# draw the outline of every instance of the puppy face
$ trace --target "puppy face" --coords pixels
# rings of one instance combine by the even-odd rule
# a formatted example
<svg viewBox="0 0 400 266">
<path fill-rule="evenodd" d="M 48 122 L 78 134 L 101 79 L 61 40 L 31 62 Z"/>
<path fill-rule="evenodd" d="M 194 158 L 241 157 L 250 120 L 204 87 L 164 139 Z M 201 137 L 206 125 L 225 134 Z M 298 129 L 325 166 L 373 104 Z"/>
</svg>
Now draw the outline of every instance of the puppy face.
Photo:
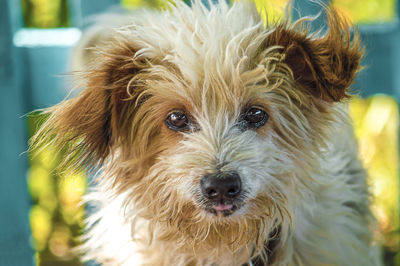
<svg viewBox="0 0 400 266">
<path fill-rule="evenodd" d="M 180 3 L 161 14 L 144 14 L 128 26 L 116 30 L 112 37 L 98 47 L 91 66 L 83 78 L 85 89 L 77 98 L 71 99 L 49 109 L 50 118 L 36 137 L 37 144 L 50 139 L 56 146 L 69 148 L 70 156 L 65 160 L 73 167 L 104 168 L 99 182 L 117 194 L 127 193 L 125 204 L 134 208 L 137 215 L 150 221 L 153 227 L 161 226 L 169 229 L 159 231 L 159 239 L 179 238 L 181 243 L 235 243 L 238 247 L 253 239 L 268 239 L 268 235 L 277 227 L 288 227 L 297 203 L 312 193 L 312 179 L 309 174 L 318 162 L 317 157 L 328 135 L 330 125 L 339 115 L 334 103 L 347 97 L 346 91 L 351 84 L 359 67 L 361 53 L 356 36 L 351 40 L 348 26 L 333 9 L 326 9 L 330 29 L 323 36 L 311 35 L 303 28 L 304 20 L 293 24 L 286 22 L 265 28 L 253 5 L 246 2 L 229 7 L 222 3 L 208 10 L 198 2 L 191 8 Z"/>
</svg>

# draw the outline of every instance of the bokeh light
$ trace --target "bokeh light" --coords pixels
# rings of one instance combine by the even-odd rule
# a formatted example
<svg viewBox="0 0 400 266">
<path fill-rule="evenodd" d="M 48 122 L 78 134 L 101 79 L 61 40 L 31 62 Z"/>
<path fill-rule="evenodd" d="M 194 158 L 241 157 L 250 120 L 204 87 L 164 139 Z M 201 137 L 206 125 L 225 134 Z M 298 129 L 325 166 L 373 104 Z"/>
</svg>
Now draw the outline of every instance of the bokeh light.
<svg viewBox="0 0 400 266">
<path fill-rule="evenodd" d="M 399 168 L 398 162 L 399 158 L 398 153 L 399 112 L 397 103 L 393 98 L 383 95 L 377 95 L 368 99 L 354 98 L 350 105 L 350 113 L 353 119 L 355 133 L 358 139 L 360 156 L 368 172 L 373 204 L 372 209 L 378 221 L 382 241 L 384 245 L 384 254 L 387 265 L 400 265 L 400 261 L 398 256 L 396 257 L 399 247 L 399 182 L 398 178 Z"/>
<path fill-rule="evenodd" d="M 344 13 L 346 17 L 350 18 L 353 23 L 363 24 L 384 23 L 393 21 L 396 17 L 396 0 L 332 0 L 333 4 L 343 13 Z"/>
<path fill-rule="evenodd" d="M 67 176 L 62 171 L 58 171 L 57 167 L 63 154 L 49 147 L 48 146 L 30 154 L 30 168 L 28 172 L 28 188 L 32 198 L 33 204 L 30 214 L 30 220 L 32 232 L 32 244 L 36 252 L 37 264 L 41 266 L 72 265 L 81 265 L 78 257 L 73 250 L 80 243 L 79 238 L 83 229 L 83 221 L 85 210 L 84 206 L 80 204 L 82 197 L 85 192 L 87 184 L 87 177 L 82 173 Z M 45 117 L 42 115 L 34 114 L 28 117 L 28 123 L 31 136 L 35 132 Z"/>
<path fill-rule="evenodd" d="M 42 28 L 69 27 L 69 19 L 68 0 L 21 0 L 22 4 L 23 14 L 25 23 L 25 27 Z"/>
</svg>

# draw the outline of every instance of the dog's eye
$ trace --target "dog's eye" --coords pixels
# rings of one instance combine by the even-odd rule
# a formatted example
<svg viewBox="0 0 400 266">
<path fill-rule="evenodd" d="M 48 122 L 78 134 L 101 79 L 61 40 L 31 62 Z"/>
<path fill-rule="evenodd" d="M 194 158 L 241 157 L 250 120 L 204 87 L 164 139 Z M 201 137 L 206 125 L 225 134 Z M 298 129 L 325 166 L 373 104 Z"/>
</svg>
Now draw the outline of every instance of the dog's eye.
<svg viewBox="0 0 400 266">
<path fill-rule="evenodd" d="M 188 119 L 186 115 L 183 111 L 172 111 L 167 117 L 165 121 L 168 128 L 174 131 L 182 131 L 187 129 L 188 127 Z"/>
<path fill-rule="evenodd" d="M 255 107 L 252 107 L 248 109 L 243 116 L 243 120 L 246 122 L 246 126 L 248 127 L 255 128 L 259 128 L 265 124 L 268 120 L 269 117 L 267 113 L 259 108 Z"/>
</svg>

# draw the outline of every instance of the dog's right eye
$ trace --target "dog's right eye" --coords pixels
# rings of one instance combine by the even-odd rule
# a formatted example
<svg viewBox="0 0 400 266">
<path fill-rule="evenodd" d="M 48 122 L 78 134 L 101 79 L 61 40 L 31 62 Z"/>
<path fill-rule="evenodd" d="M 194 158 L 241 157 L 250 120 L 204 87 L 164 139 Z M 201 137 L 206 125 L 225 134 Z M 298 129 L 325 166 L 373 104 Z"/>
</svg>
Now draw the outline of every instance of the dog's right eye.
<svg viewBox="0 0 400 266">
<path fill-rule="evenodd" d="M 244 124 L 245 128 L 254 128 L 256 129 L 261 127 L 266 124 L 269 118 L 268 114 L 263 110 L 257 107 L 251 107 L 244 113 L 242 117 Z"/>
<path fill-rule="evenodd" d="M 172 111 L 167 117 L 165 121 L 166 124 L 168 128 L 174 131 L 182 131 L 188 129 L 189 125 L 189 122 L 186 114 L 182 111 Z"/>
</svg>

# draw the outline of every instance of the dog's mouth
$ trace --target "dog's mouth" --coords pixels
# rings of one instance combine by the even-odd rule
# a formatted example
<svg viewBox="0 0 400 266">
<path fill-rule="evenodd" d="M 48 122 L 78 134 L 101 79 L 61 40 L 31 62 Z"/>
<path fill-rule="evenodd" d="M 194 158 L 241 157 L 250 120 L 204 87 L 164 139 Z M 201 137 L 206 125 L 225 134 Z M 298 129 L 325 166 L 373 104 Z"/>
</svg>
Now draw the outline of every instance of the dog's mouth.
<svg viewBox="0 0 400 266">
<path fill-rule="evenodd" d="M 207 212 L 219 217 L 227 217 L 231 215 L 241 208 L 242 204 L 241 203 L 227 202 L 212 202 L 214 203 L 209 203 L 204 208 Z"/>
</svg>

